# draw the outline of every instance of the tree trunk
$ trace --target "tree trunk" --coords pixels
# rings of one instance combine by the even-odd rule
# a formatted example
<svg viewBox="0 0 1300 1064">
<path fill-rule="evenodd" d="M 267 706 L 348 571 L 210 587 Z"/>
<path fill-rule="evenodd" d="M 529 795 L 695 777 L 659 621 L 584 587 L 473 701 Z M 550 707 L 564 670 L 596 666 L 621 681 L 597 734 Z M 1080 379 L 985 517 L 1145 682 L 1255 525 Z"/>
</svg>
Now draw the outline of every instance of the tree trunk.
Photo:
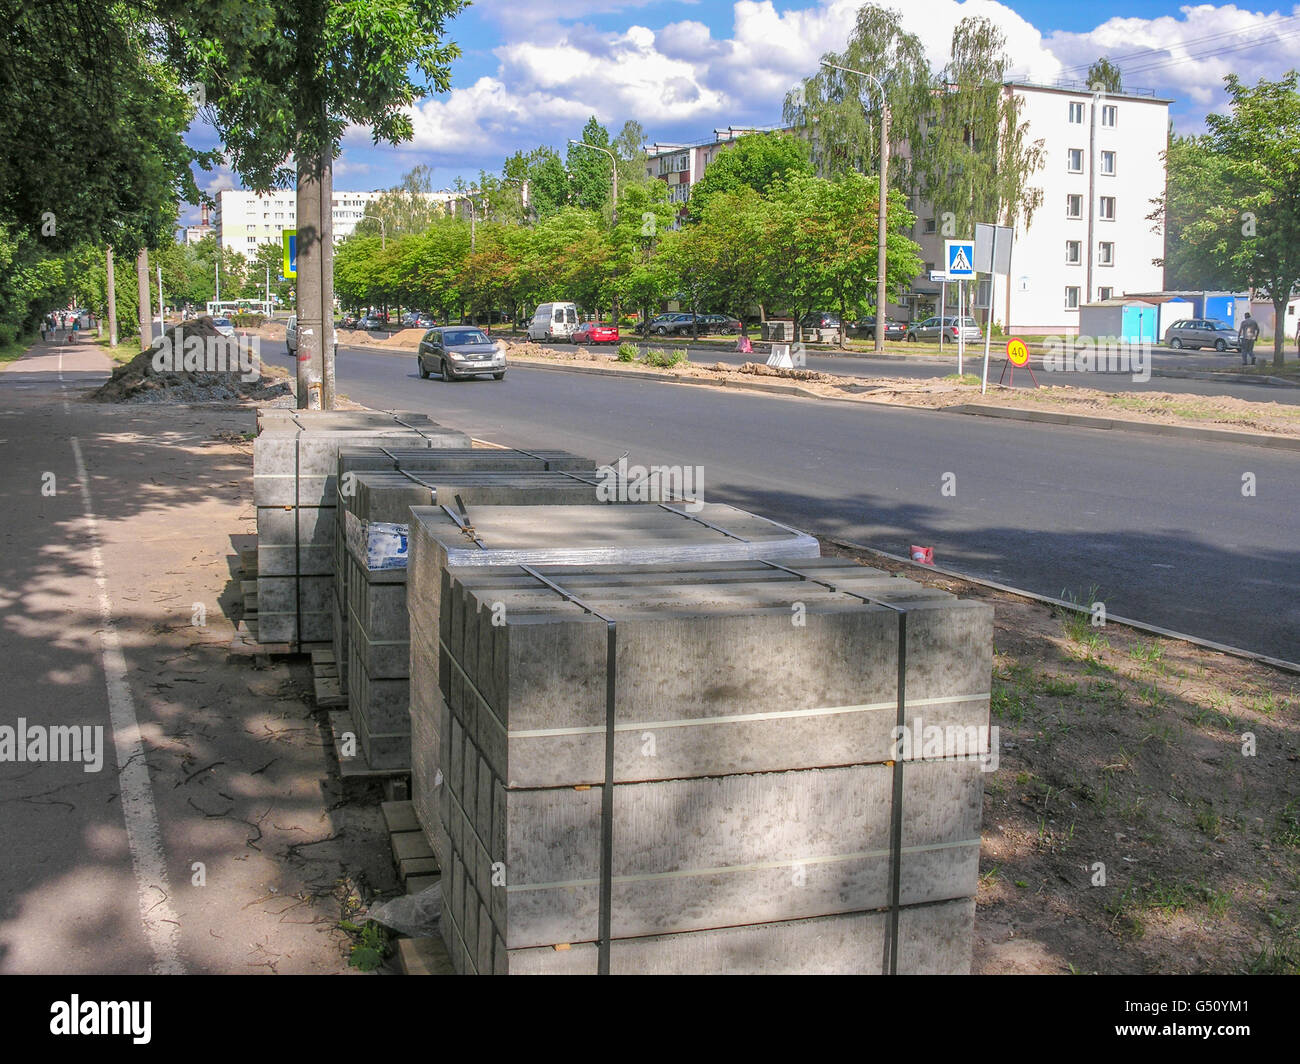
<svg viewBox="0 0 1300 1064">
<path fill-rule="evenodd" d="M 110 342 L 110 347 L 116 347 L 118 341 L 115 284 L 115 272 L 112 246 L 108 246 L 106 253 L 106 304 Z"/>
</svg>

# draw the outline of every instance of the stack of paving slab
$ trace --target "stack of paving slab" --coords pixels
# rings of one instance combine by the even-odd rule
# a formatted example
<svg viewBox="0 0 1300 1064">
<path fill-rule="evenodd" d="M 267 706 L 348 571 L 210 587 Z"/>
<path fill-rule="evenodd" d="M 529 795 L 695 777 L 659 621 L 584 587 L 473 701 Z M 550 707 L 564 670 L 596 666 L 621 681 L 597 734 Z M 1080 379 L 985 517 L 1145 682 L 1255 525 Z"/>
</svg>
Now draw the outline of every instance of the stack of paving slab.
<svg viewBox="0 0 1300 1064">
<path fill-rule="evenodd" d="M 257 510 L 258 548 L 258 638 L 260 643 L 327 644 L 332 638 L 337 455 L 340 447 L 470 448 L 470 439 L 463 433 L 443 428 L 424 415 L 412 412 L 259 410 L 258 434 L 254 442 L 254 499 Z"/>
<path fill-rule="evenodd" d="M 615 633 L 610 972 L 869 972 L 882 970 L 891 924 L 891 861 L 899 860 L 897 971 L 960 972 L 970 968 L 983 781 L 978 760 L 909 763 L 902 771 L 901 850 L 891 850 L 900 610 L 906 611 L 906 722 L 969 730 L 972 753 L 988 727 L 992 610 L 882 572 L 817 556 L 815 540 L 730 507 L 708 506 L 694 516 L 658 507 L 578 512 L 563 506 L 534 512 L 530 524 L 516 508 L 472 507 L 467 529 L 441 510 L 413 509 L 409 595 L 412 649 L 413 802 L 443 868 L 443 934 L 457 971 L 469 973 L 594 973 L 598 963 L 609 639 Z"/>
<path fill-rule="evenodd" d="M 550 505 L 598 505 L 595 461 L 565 452 L 476 449 L 466 451 L 340 452 L 338 470 L 340 521 L 335 530 L 339 542 L 336 588 L 344 621 L 336 632 L 336 657 L 342 663 L 350 711 L 368 770 L 406 773 L 410 768 L 409 664 L 410 658 L 407 594 L 407 549 L 411 506 Z M 386 471 L 363 472 L 358 470 L 383 459 L 390 464 Z"/>
<path fill-rule="evenodd" d="M 598 960 L 608 621 L 616 624 L 610 972 L 617 973 L 876 973 L 886 969 L 893 859 L 891 834 L 898 697 L 898 607 L 906 611 L 905 723 L 918 736 L 927 728 L 960 729 L 968 753 L 987 753 L 992 610 L 883 572 L 831 559 L 616 567 L 448 568 L 442 579 L 438 756 L 443 771 L 435 845 L 444 867 L 444 937 L 457 972 L 594 974 Z M 902 763 L 900 883 L 896 966 L 900 973 L 965 973 L 970 967 L 983 786 L 980 761 L 957 758 Z"/>
</svg>

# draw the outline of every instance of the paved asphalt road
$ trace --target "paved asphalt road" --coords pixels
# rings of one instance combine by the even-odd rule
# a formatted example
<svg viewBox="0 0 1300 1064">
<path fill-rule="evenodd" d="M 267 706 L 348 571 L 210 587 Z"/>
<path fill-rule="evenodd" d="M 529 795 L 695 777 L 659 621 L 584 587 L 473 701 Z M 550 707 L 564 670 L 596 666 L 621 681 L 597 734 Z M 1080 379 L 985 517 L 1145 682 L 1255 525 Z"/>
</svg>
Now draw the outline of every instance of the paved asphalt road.
<svg viewBox="0 0 1300 1064">
<path fill-rule="evenodd" d="M 627 449 L 632 463 L 702 465 L 707 499 L 739 505 L 814 532 L 835 535 L 901 554 L 912 544 L 932 546 L 939 564 L 1050 595 L 1066 593 L 1105 601 L 1110 612 L 1295 661 L 1300 659 L 1300 518 L 1300 453 L 1005 421 L 960 415 L 783 398 L 514 366 L 504 381 L 444 382 L 417 378 L 413 354 L 340 348 L 337 366 L 339 392 L 370 406 L 424 410 L 437 420 L 503 444 L 564 448 L 610 462 Z M 1242 477 L 1254 473 L 1258 494 L 1243 498 Z M 945 473 L 955 473 L 956 496 L 940 493 Z"/>
</svg>

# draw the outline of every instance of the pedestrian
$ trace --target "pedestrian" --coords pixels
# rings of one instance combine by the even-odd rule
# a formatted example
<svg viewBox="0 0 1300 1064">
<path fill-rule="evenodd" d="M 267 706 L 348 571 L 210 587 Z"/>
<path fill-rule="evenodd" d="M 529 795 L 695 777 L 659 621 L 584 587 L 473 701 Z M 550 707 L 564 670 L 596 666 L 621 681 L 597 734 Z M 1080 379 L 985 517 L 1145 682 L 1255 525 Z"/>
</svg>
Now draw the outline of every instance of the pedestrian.
<svg viewBox="0 0 1300 1064">
<path fill-rule="evenodd" d="M 1260 330 L 1256 321 L 1248 311 L 1244 316 L 1239 331 L 1240 350 L 1243 366 L 1249 361 L 1250 366 L 1256 364 L 1256 357 L 1254 351 L 1254 345 L 1259 336 Z"/>
</svg>

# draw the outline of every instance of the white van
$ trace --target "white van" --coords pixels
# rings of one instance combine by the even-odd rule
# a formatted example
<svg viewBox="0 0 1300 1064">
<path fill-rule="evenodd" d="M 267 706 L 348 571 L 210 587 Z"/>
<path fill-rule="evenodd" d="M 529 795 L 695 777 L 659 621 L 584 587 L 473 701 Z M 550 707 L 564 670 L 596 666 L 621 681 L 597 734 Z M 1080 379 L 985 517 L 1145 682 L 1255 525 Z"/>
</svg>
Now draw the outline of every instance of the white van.
<svg viewBox="0 0 1300 1064">
<path fill-rule="evenodd" d="M 576 306 L 573 302 L 543 303 L 538 306 L 527 329 L 527 339 L 532 340 L 571 340 L 578 327 L 578 318 Z"/>
</svg>

